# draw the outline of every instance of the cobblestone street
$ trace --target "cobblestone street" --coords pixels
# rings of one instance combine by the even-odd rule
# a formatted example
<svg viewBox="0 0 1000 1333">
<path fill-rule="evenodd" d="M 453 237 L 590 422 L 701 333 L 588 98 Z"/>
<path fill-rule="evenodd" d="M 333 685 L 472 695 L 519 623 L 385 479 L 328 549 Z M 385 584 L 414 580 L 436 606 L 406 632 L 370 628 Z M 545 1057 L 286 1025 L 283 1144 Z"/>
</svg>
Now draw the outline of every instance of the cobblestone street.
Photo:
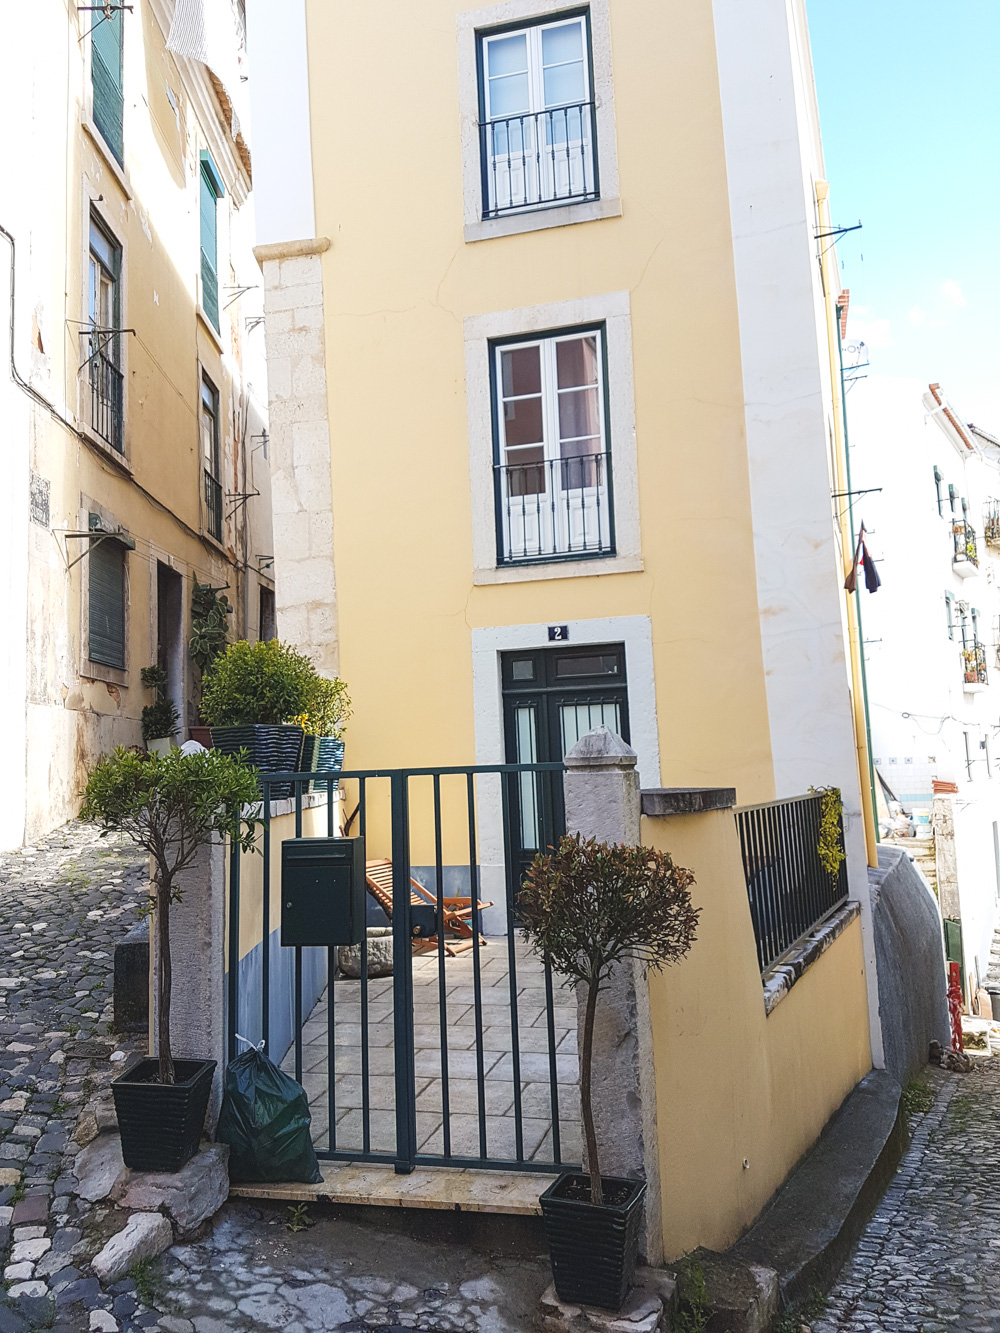
<svg viewBox="0 0 1000 1333">
<path fill-rule="evenodd" d="M 973 1073 L 965 1075 L 928 1070 L 925 1078 L 939 1091 L 930 1111 L 913 1119 L 913 1141 L 901 1167 L 830 1296 L 824 1314 L 811 1322 L 812 1333 L 935 1333 L 953 1329 L 965 1333 L 997 1333 L 1000 1328 L 1000 1058 L 979 1060 Z"/>
<path fill-rule="evenodd" d="M 89 1265 L 107 1238 L 125 1224 L 126 1214 L 106 1202 L 90 1203 L 75 1193 L 76 1124 L 132 1054 L 132 1045 L 111 1034 L 113 948 L 139 919 L 148 884 L 146 859 L 127 845 L 100 840 L 92 828 L 75 823 L 0 861 L 0 1235 L 7 1299 L 0 1302 L 0 1333 L 130 1333 L 153 1327 L 168 1333 L 256 1333 L 279 1328 L 298 1333 L 338 1329 L 353 1333 L 401 1328 L 512 1333 L 531 1326 L 538 1296 L 549 1281 L 545 1259 L 517 1246 L 504 1257 L 480 1255 L 452 1233 L 452 1215 L 443 1216 L 436 1235 L 406 1233 L 408 1219 L 394 1229 L 341 1216 L 315 1205 L 305 1226 L 290 1232 L 288 1210 L 282 1205 L 258 1207 L 234 1199 L 192 1243 L 179 1245 L 104 1290 Z"/>
</svg>

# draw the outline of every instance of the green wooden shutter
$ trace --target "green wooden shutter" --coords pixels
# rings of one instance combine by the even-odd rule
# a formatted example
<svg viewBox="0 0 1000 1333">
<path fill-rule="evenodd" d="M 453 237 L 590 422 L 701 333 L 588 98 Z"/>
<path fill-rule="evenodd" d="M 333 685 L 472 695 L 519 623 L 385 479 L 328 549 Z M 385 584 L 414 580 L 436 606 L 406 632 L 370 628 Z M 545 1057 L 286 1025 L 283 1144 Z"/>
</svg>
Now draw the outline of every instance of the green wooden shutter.
<svg viewBox="0 0 1000 1333">
<path fill-rule="evenodd" d="M 107 538 L 93 542 L 89 555 L 89 658 L 104 665 L 124 669 L 125 663 L 125 549 L 119 542 Z"/>
<path fill-rule="evenodd" d="M 201 245 L 202 297 L 203 308 L 216 329 L 220 328 L 217 269 L 217 207 L 218 195 L 207 163 L 203 161 L 201 169 L 201 188 L 200 211 Z"/>
<path fill-rule="evenodd" d="M 104 18 L 100 11 L 93 12 L 92 51 L 93 114 L 95 123 L 119 164 L 123 164 L 123 71 L 122 48 L 122 10 L 113 10 L 110 18 Z"/>
</svg>

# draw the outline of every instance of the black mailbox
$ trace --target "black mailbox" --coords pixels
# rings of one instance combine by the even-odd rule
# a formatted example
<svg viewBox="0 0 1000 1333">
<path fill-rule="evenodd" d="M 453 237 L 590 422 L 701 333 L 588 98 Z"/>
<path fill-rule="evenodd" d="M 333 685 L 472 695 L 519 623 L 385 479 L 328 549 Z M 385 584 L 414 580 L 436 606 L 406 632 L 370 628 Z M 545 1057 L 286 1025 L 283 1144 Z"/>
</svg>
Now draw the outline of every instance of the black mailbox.
<svg viewBox="0 0 1000 1333">
<path fill-rule="evenodd" d="M 283 946 L 326 946 L 359 944 L 365 938 L 366 924 L 365 897 L 365 843 L 363 837 L 351 838 L 302 838 L 286 840 L 282 845 L 281 892 L 281 942 Z"/>
</svg>

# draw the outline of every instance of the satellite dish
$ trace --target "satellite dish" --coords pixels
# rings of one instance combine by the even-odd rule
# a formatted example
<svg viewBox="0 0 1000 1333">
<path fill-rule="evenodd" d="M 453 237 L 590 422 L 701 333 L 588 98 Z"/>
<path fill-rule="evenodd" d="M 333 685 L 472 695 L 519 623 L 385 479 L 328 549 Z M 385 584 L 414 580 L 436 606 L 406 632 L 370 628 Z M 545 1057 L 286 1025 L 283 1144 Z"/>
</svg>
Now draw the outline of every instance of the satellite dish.
<svg viewBox="0 0 1000 1333">
<path fill-rule="evenodd" d="M 869 361 L 869 354 L 867 344 L 861 339 L 852 339 L 843 344 L 843 356 L 845 365 L 856 367 L 867 365 Z"/>
</svg>

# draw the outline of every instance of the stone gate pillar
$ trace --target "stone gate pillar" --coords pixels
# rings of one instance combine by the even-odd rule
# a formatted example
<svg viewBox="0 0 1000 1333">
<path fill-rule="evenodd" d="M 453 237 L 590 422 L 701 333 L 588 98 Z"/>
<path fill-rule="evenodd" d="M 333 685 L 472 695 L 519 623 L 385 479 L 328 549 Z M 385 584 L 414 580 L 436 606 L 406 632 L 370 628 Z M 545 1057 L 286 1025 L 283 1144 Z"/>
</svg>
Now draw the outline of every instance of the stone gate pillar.
<svg viewBox="0 0 1000 1333">
<path fill-rule="evenodd" d="M 644 1226 L 639 1245 L 650 1265 L 662 1261 L 662 1235 L 653 1056 L 648 986 L 637 963 L 620 964 L 599 999 L 595 1029 L 593 1099 L 596 1132 L 602 1151 L 602 1173 L 647 1180 Z M 607 842 L 635 846 L 640 844 L 641 799 L 635 752 L 615 733 L 602 725 L 581 738 L 565 757 L 564 790 L 567 831 Z M 585 996 L 578 990 L 578 1032 L 581 1046 Z"/>
</svg>

